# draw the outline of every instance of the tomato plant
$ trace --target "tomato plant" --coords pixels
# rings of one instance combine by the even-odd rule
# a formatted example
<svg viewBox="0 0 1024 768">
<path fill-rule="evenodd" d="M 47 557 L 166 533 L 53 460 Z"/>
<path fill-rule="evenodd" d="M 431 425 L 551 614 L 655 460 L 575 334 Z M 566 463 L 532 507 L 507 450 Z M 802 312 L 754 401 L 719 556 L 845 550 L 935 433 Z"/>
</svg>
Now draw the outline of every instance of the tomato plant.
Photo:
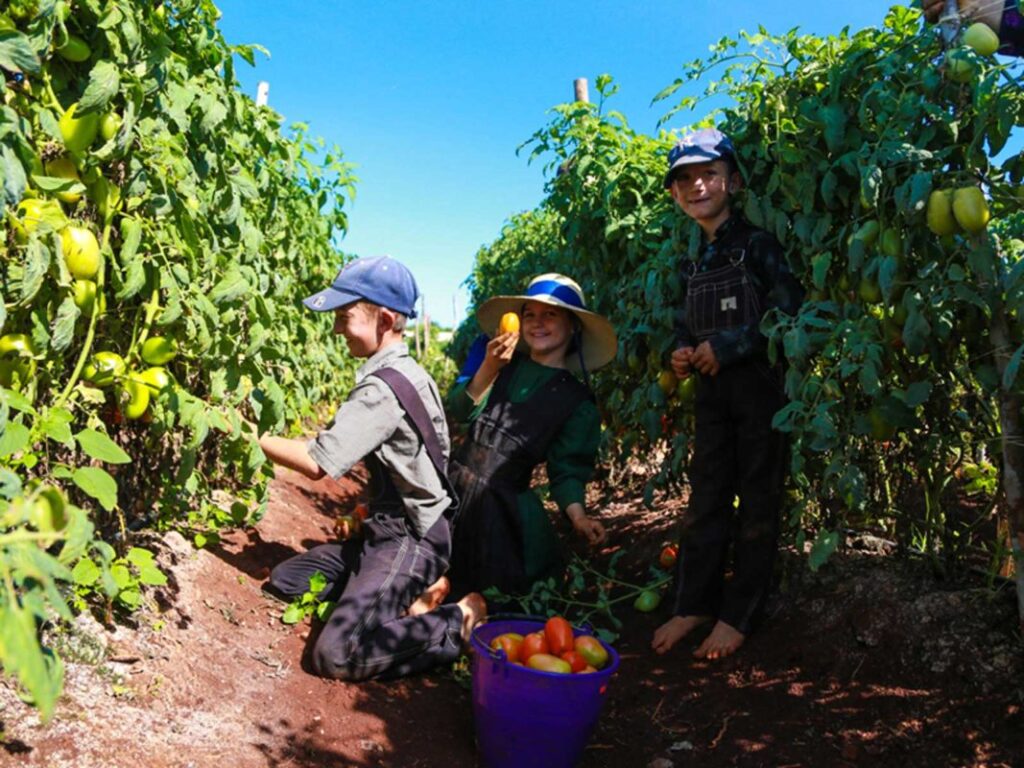
<svg viewBox="0 0 1024 768">
<path fill-rule="evenodd" d="M 91 603 L 110 613 L 140 606 L 158 571 L 122 532 L 147 527 L 183 529 L 200 545 L 214 539 L 217 528 L 258 518 L 265 506 L 269 469 L 242 416 L 264 429 L 289 430 L 323 401 L 338 400 L 351 382 L 355 366 L 294 301 L 329 281 L 343 257 L 332 244 L 347 222 L 344 206 L 355 181 L 340 152 L 308 137 L 304 126 L 284 127 L 280 116 L 238 91 L 236 62 L 253 62 L 258 47 L 228 45 L 217 29 L 218 10 L 210 0 L 174 0 L 152 12 L 148 3 L 96 0 L 25 0 L 12 5 L 3 35 L 3 67 L 12 75 L 0 82 L 0 174 L 4 179 L 0 235 L 4 240 L 0 351 L 0 561 L 0 665 L 48 717 L 60 688 L 60 665 L 38 645 L 37 622 L 71 618 L 64 594 L 78 610 Z M 68 501 L 58 514 L 54 492 Z"/>
</svg>

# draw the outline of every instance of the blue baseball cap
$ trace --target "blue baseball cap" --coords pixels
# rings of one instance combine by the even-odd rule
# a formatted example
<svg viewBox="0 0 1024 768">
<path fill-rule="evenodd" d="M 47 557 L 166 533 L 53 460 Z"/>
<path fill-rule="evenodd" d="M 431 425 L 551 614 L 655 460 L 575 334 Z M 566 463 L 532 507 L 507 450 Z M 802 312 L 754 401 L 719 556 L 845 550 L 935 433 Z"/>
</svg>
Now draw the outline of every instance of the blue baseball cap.
<svg viewBox="0 0 1024 768">
<path fill-rule="evenodd" d="M 735 149 L 733 143 L 724 133 L 712 128 L 704 128 L 689 133 L 682 137 L 670 151 L 668 157 L 669 167 L 665 177 L 664 184 L 665 188 L 671 187 L 673 174 L 676 169 L 686 165 L 709 162 L 730 157 L 735 158 Z"/>
<path fill-rule="evenodd" d="M 410 318 L 416 318 L 415 305 L 419 293 L 415 280 L 408 268 L 389 256 L 356 259 L 344 266 L 338 273 L 329 287 L 303 300 L 306 307 L 319 312 L 332 311 L 347 304 L 361 300 L 391 309 Z"/>
</svg>

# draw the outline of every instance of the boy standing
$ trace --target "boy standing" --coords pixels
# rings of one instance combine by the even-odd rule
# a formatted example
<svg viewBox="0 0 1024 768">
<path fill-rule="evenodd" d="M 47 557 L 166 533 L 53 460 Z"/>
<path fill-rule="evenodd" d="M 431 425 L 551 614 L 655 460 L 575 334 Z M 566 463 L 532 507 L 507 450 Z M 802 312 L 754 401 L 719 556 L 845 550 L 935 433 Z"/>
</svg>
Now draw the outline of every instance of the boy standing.
<svg viewBox="0 0 1024 768">
<path fill-rule="evenodd" d="M 303 301 L 310 310 L 335 313 L 334 333 L 344 337 L 351 355 L 367 360 L 356 373 L 356 384 L 330 424 L 309 441 L 264 435 L 259 441 L 267 457 L 315 480 L 327 474 L 338 478 L 364 459 L 370 471 L 369 515 L 360 538 L 343 531 L 343 541 L 319 545 L 278 565 L 270 575 L 270 590 L 286 596 L 299 596 L 308 590 L 310 575 L 319 570 L 328 577 L 322 597 L 336 597 L 337 603 L 315 643 L 310 659 L 315 672 L 325 677 L 352 680 L 401 675 L 455 660 L 473 628 L 487 609 L 481 596 L 472 593 L 456 604 L 409 610 L 416 598 L 443 575 L 449 562 L 451 545 L 450 521 L 456 503 L 445 473 L 450 445 L 442 404 L 435 382 L 410 355 L 401 337 L 408 317 L 414 317 L 418 289 L 407 267 L 387 256 L 356 260 L 343 268 L 329 287 Z"/>
<path fill-rule="evenodd" d="M 789 269 L 777 239 L 750 224 L 732 208 L 732 196 L 742 185 L 731 140 L 716 129 L 704 129 L 689 133 L 671 150 L 665 184 L 679 208 L 703 229 L 703 241 L 697 260 L 683 269 L 688 291 L 677 319 L 678 347 L 671 356 L 672 369 L 680 379 L 697 373 L 695 450 L 690 467 L 691 496 L 681 535 L 673 618 L 656 630 L 651 647 L 663 654 L 697 627 L 714 619 L 714 628 L 693 655 L 702 658 L 720 658 L 736 652 L 760 616 L 770 583 L 779 533 L 784 474 L 788 460 L 785 437 L 771 428 L 772 417 L 785 403 L 781 369 L 768 364 L 767 341 L 758 328 L 765 312 L 773 307 L 794 315 L 802 303 L 803 293 Z M 724 579 L 730 547 L 732 551 L 732 579 Z"/>
</svg>

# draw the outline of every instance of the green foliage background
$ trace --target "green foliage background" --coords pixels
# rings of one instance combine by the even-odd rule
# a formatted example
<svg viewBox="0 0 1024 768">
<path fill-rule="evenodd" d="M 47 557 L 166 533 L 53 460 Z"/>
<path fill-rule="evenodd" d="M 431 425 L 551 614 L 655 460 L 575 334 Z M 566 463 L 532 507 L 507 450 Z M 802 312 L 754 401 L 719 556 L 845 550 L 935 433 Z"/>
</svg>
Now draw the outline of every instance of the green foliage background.
<svg viewBox="0 0 1024 768">
<path fill-rule="evenodd" d="M 992 515 L 1001 468 L 1022 467 L 1020 417 L 1024 268 L 1018 228 L 1024 158 L 1002 152 L 1012 131 L 1024 123 L 1024 99 L 1017 66 L 957 49 L 974 71 L 966 84 L 949 79 L 940 35 L 912 9 L 894 6 L 880 27 L 832 36 L 748 34 L 718 42 L 707 59 L 692 62 L 656 99 L 668 103 L 664 124 L 723 99 L 729 106 L 708 112 L 692 126 L 716 124 L 734 138 L 746 187 L 735 203 L 753 223 L 777 235 L 809 294 L 797 318 L 768 316 L 763 327 L 788 365 L 786 387 L 792 404 L 777 416 L 777 426 L 792 435 L 793 453 L 790 524 L 799 545 L 812 535 L 811 567 L 825 562 L 850 524 L 876 528 L 948 566 L 956 562 Z M 591 308 L 611 318 L 620 335 L 619 358 L 595 378 L 611 462 L 662 455 L 661 469 L 648 483 L 645 496 L 684 479 L 693 429 L 688 396 L 657 384 L 673 346 L 672 321 L 685 289 L 680 272 L 699 247 L 699 231 L 676 211 L 662 184 L 666 155 L 678 132 L 646 136 L 631 129 L 624 115 L 605 108 L 616 89 L 608 75 L 597 79 L 598 104 L 563 104 L 527 144 L 552 174 L 540 208 L 511 219 L 499 239 L 479 252 L 470 285 L 474 305 L 491 295 L 521 290 L 528 275 L 563 271 L 584 285 Z M 926 228 L 926 205 L 933 190 L 980 185 L 986 190 L 995 220 L 989 234 L 938 237 Z M 993 477 L 976 518 L 961 515 L 954 498 L 959 478 Z M 1024 519 L 1019 497 L 1006 499 L 1010 517 Z M 1001 543 L 986 539 L 996 556 Z"/>
</svg>

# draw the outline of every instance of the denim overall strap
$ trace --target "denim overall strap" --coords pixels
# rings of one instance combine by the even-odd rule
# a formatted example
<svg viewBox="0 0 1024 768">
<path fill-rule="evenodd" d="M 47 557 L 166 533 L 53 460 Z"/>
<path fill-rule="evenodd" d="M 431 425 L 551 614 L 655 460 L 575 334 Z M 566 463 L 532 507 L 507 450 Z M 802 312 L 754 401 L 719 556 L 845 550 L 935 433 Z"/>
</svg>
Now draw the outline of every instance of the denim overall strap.
<svg viewBox="0 0 1024 768">
<path fill-rule="evenodd" d="M 454 517 L 458 502 L 458 497 L 448 477 L 446 464 L 440 438 L 421 398 L 415 388 L 405 375 L 393 368 L 382 368 L 370 374 L 381 379 L 391 390 L 407 415 L 423 442 L 428 454 L 445 490 L 453 500 L 445 514 L 449 518 Z"/>
</svg>

